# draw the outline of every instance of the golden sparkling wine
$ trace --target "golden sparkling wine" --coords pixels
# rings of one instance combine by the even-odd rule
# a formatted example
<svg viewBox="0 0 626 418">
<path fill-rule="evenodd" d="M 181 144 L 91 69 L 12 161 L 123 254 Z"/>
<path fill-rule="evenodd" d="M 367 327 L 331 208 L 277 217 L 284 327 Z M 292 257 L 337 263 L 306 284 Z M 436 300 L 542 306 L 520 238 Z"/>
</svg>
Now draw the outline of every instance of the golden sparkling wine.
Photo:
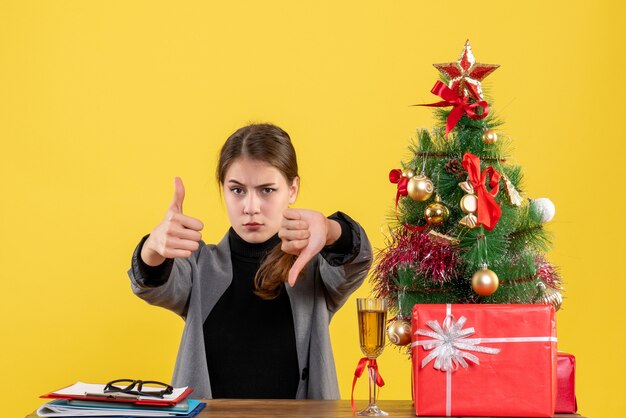
<svg viewBox="0 0 626 418">
<path fill-rule="evenodd" d="M 382 352 L 384 348 L 386 331 L 387 300 L 379 298 L 356 298 L 359 328 L 359 339 L 362 352 L 369 359 L 368 362 L 367 374 L 369 378 L 369 406 L 355 415 L 360 416 L 388 416 L 388 413 L 383 411 L 376 405 L 377 371 L 375 360 Z"/>
<path fill-rule="evenodd" d="M 364 310 L 362 311 L 358 311 L 359 331 L 359 337 L 361 349 L 364 355 L 371 359 L 378 357 L 382 353 L 385 342 L 386 319 L 387 311 L 385 310 Z"/>
</svg>

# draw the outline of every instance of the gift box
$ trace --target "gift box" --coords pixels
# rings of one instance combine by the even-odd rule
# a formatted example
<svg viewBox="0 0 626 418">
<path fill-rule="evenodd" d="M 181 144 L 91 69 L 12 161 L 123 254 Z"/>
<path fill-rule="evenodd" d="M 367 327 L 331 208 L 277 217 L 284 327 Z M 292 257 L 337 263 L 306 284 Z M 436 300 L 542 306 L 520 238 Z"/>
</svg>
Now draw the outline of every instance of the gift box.
<svg viewBox="0 0 626 418">
<path fill-rule="evenodd" d="M 559 352 L 557 358 L 557 393 L 555 413 L 576 413 L 577 409 L 577 405 L 575 393 L 575 357 L 571 354 Z"/>
<path fill-rule="evenodd" d="M 416 416 L 503 416 L 552 417 L 555 410 L 556 386 L 556 365 L 557 357 L 555 315 L 553 307 L 548 305 L 522 305 L 510 304 L 490 305 L 462 304 L 458 305 L 418 304 L 413 308 L 412 325 L 412 357 L 414 397 Z"/>
</svg>

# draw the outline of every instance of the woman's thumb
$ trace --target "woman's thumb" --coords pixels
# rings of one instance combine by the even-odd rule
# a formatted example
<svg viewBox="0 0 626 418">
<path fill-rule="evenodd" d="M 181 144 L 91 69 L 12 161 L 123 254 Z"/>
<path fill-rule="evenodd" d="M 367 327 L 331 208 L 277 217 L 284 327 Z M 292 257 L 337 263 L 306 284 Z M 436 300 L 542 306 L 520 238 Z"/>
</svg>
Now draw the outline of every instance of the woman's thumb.
<svg viewBox="0 0 626 418">
<path fill-rule="evenodd" d="M 185 195 L 185 191 L 183 183 L 181 177 L 175 177 L 174 182 L 174 195 L 171 203 L 169 209 L 176 213 L 183 213 L 183 202 Z"/>
</svg>

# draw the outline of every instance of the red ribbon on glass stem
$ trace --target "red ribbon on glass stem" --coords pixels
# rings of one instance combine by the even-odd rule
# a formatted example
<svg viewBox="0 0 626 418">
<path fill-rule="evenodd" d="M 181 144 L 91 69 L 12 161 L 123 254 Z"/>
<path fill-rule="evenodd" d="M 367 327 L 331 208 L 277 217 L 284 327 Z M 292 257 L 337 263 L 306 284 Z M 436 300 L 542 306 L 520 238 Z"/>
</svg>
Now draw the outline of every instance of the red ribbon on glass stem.
<svg viewBox="0 0 626 418">
<path fill-rule="evenodd" d="M 354 390 L 357 380 L 363 373 L 366 366 L 369 368 L 368 373 L 371 373 L 373 369 L 376 373 L 376 377 L 375 384 L 379 387 L 384 386 L 384 382 L 378 371 L 376 359 L 369 359 L 366 357 L 362 357 L 359 361 L 356 369 L 354 373 L 354 377 L 352 386 L 351 403 L 353 414 L 356 410 L 354 400 Z"/>
<path fill-rule="evenodd" d="M 442 98 L 444 100 L 436 103 L 414 105 L 417 106 L 440 107 L 454 106 L 448 117 L 446 123 L 446 138 L 450 131 L 454 128 L 462 116 L 466 113 L 472 120 L 478 120 L 483 119 L 489 114 L 489 106 L 485 100 L 472 103 L 469 102 L 469 97 L 464 95 L 460 96 L 441 81 L 437 81 L 430 92 Z M 476 110 L 480 106 L 483 110 L 481 114 L 477 113 Z"/>
<path fill-rule="evenodd" d="M 499 205 L 495 200 L 495 196 L 498 195 L 500 175 L 494 168 L 490 166 L 481 173 L 479 157 L 470 153 L 465 153 L 462 162 L 463 166 L 468 173 L 470 183 L 473 185 L 477 198 L 477 216 L 478 220 L 477 225 L 483 225 L 485 229 L 491 231 L 497 224 L 501 216 L 502 211 Z M 489 186 L 492 190 L 487 190 L 486 181 L 487 176 L 490 176 Z"/>
</svg>

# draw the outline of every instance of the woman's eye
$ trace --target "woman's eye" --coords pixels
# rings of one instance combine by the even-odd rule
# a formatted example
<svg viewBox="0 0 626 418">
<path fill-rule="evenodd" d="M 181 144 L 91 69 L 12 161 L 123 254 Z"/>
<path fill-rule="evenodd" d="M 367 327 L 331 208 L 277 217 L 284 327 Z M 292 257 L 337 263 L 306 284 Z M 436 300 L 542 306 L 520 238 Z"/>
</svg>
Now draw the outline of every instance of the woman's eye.
<svg viewBox="0 0 626 418">
<path fill-rule="evenodd" d="M 232 192 L 237 195 L 239 194 L 243 194 L 244 192 L 244 190 L 242 188 L 234 187 L 230 189 L 231 191 Z"/>
<path fill-rule="evenodd" d="M 263 193 L 268 194 L 270 194 L 277 190 L 276 189 L 267 187 L 263 189 Z"/>
</svg>

